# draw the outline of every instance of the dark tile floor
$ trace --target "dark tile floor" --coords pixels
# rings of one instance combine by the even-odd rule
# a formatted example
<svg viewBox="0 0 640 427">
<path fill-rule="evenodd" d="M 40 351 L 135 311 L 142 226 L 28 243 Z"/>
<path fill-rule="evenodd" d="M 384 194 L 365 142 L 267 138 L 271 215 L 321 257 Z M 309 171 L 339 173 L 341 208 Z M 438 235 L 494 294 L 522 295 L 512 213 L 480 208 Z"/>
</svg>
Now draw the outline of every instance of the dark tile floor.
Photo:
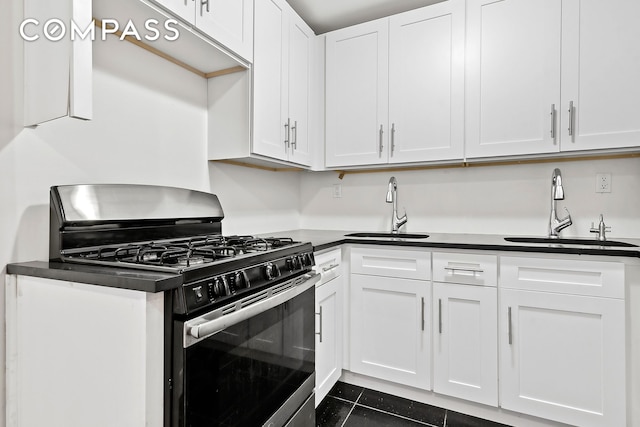
<svg viewBox="0 0 640 427">
<path fill-rule="evenodd" d="M 391 395 L 341 382 L 338 382 L 321 403 L 316 410 L 316 424 L 320 427 L 401 427 L 422 426 L 445 427 L 507 427 L 505 425 L 455 412 Z"/>
</svg>

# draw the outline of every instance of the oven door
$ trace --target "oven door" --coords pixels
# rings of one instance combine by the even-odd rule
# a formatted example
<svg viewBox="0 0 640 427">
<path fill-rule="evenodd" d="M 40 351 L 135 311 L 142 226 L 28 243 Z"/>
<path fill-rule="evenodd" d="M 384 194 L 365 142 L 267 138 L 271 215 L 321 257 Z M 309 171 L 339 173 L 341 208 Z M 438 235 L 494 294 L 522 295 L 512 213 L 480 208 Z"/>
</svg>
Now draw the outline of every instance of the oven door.
<svg viewBox="0 0 640 427">
<path fill-rule="evenodd" d="M 319 278 L 318 274 L 311 272 L 276 285 L 262 292 L 235 303 L 235 307 L 226 307 L 186 321 L 174 321 L 174 334 L 172 422 L 173 427 L 195 427 L 265 425 L 269 426 L 298 425 L 315 425 L 313 403 L 310 411 L 304 411 L 310 398 L 312 403 L 315 383 L 315 284 Z"/>
</svg>

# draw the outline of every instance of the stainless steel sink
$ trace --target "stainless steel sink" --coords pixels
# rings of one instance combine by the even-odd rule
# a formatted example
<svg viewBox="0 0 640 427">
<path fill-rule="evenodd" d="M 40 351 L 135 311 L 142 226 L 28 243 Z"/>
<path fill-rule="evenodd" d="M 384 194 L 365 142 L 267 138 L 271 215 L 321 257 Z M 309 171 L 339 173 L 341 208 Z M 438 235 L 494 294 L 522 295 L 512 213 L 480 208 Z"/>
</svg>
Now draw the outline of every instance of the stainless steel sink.
<svg viewBox="0 0 640 427">
<path fill-rule="evenodd" d="M 359 232 L 355 233 L 352 233 L 344 235 L 348 237 L 373 238 L 385 238 L 408 239 L 424 239 L 430 237 L 425 234 L 398 233 L 373 232 Z"/>
<path fill-rule="evenodd" d="M 619 241 L 608 240 L 604 241 L 600 241 L 593 239 L 563 238 L 532 237 L 504 237 L 506 241 L 517 243 L 551 244 L 562 245 L 585 245 L 594 246 L 627 247 L 637 247 L 637 245 Z"/>
</svg>

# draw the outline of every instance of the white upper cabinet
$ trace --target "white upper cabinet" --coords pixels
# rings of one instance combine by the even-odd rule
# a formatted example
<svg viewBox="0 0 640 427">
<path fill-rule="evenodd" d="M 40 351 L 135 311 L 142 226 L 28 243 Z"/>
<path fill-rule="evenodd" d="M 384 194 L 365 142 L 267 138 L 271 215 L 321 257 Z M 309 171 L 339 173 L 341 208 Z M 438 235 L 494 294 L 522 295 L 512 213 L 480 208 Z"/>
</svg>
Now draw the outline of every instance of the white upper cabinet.
<svg viewBox="0 0 640 427">
<path fill-rule="evenodd" d="M 464 84 L 464 2 L 453 0 L 329 33 L 326 42 L 326 166 L 330 167 L 431 161 L 462 158 L 463 148 Z"/>
<path fill-rule="evenodd" d="M 193 25 L 198 29 L 233 52 L 251 62 L 253 54 L 253 0 L 153 0 L 157 3 L 188 23 Z"/>
<path fill-rule="evenodd" d="M 640 146 L 640 29 L 638 22 L 640 15 L 640 3 L 636 0 L 611 0 L 604 2 L 596 0 L 564 0 L 562 12 L 562 53 L 562 103 L 560 109 L 560 120 L 561 150 L 566 151 Z M 572 117 L 568 111 L 573 102 Z"/>
<path fill-rule="evenodd" d="M 556 152 L 560 150 L 555 130 L 556 111 L 560 109 L 561 23 L 561 2 L 554 0 L 468 0 L 467 7 L 466 155 L 468 158 Z"/>
<path fill-rule="evenodd" d="M 640 82 L 637 78 L 640 67 L 640 28 L 636 23 L 640 10 L 640 3 L 633 0 L 617 0 L 610 2 L 591 0 L 500 0 L 469 0 L 467 6 L 466 154 L 468 158 L 549 153 L 568 151 L 640 146 Z"/>
<path fill-rule="evenodd" d="M 390 128 L 389 163 L 405 163 L 419 161 L 458 159 L 463 158 L 464 132 L 464 1 L 449 1 L 390 17 L 389 80 L 389 118 Z"/>
<path fill-rule="evenodd" d="M 24 21 L 32 19 L 37 20 L 39 24 L 24 24 L 23 32 L 29 40 L 24 40 L 24 125 L 31 126 L 62 117 L 92 119 L 92 42 L 90 37 L 72 39 L 68 27 L 64 31 L 64 36 L 59 40 L 53 40 L 43 31 L 45 23 L 54 18 L 59 19 L 64 23 L 75 22 L 81 30 L 91 27 L 92 11 L 91 1 L 83 0 L 26 0 L 24 4 Z"/>
<path fill-rule="evenodd" d="M 253 153 L 277 159 L 305 165 L 311 165 L 308 129 L 309 129 L 310 76 L 312 42 L 315 36 L 311 29 L 301 20 L 284 0 L 256 0 L 255 45 L 253 84 Z"/>
<path fill-rule="evenodd" d="M 329 33 L 326 37 L 326 128 L 325 132 L 326 148 L 326 167 L 387 163 L 388 103 L 388 19 L 385 18 Z"/>
</svg>

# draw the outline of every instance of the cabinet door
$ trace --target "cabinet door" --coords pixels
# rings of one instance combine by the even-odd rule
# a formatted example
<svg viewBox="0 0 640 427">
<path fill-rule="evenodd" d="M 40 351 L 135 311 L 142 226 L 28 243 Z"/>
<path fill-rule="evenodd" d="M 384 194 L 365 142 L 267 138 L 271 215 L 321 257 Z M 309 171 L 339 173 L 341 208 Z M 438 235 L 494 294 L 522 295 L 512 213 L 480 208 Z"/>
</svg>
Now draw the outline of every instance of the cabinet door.
<svg viewBox="0 0 640 427">
<path fill-rule="evenodd" d="M 337 277 L 316 288 L 316 310 L 318 326 L 316 330 L 316 385 L 315 402 L 316 408 L 340 377 L 342 369 L 342 277 Z"/>
<path fill-rule="evenodd" d="M 288 154 L 288 137 L 289 133 L 285 126 L 288 110 L 287 90 L 288 74 L 288 26 L 287 5 L 284 0 L 255 0 L 255 24 L 254 28 L 255 36 L 254 46 L 253 83 L 254 94 L 253 103 L 253 144 L 252 149 L 254 153 L 282 160 L 287 160 Z"/>
<path fill-rule="evenodd" d="M 389 163 L 398 163 L 463 158 L 464 102 L 464 44 L 465 8 L 464 1 L 453 0 L 390 17 L 389 84 L 389 122 L 391 127 Z"/>
<path fill-rule="evenodd" d="M 638 77 L 640 70 L 640 27 L 637 22 L 640 15 L 640 3 L 636 0 L 613 0 L 605 2 L 594 0 L 564 0 L 563 5 L 563 40 L 561 128 L 561 151 L 640 146 L 640 81 Z M 573 102 L 573 115 L 570 126 L 569 105 Z"/>
<path fill-rule="evenodd" d="M 350 369 L 354 372 L 369 376 L 423 389 L 430 389 L 430 331 L 428 321 L 430 317 L 430 283 L 425 281 L 361 275 L 351 275 L 351 328 Z"/>
<path fill-rule="evenodd" d="M 199 29 L 230 50 L 250 61 L 252 60 L 253 52 L 253 0 L 196 0 L 197 8 L 195 19 L 196 25 Z M 181 0 L 179 3 L 184 4 Z"/>
<path fill-rule="evenodd" d="M 41 25 L 26 25 L 24 31 L 26 35 L 38 39 L 24 42 L 24 126 L 31 126 L 63 117 L 91 119 L 93 114 L 92 107 L 92 41 L 90 37 L 70 39 L 69 31 L 56 41 L 50 39 L 58 34 L 44 34 L 44 23 L 55 17 L 65 23 L 75 22 L 81 30 L 92 26 L 92 5 L 91 1 L 75 0 L 25 0 L 24 5 L 24 16 L 38 20 Z"/>
<path fill-rule="evenodd" d="M 497 303 L 497 289 L 492 287 L 471 286 L 433 283 L 433 346 L 434 368 L 433 388 L 435 392 L 494 406 L 498 406 Z"/>
<path fill-rule="evenodd" d="M 389 21 L 385 18 L 330 33 L 326 37 L 326 167 L 387 163 L 388 159 L 388 41 Z"/>
<path fill-rule="evenodd" d="M 187 22 L 193 24 L 196 22 L 196 9 L 198 9 L 198 14 L 207 6 L 203 5 L 203 0 L 192 0 L 188 1 L 182 0 L 152 0 L 156 3 L 160 5 L 175 15 Z"/>
<path fill-rule="evenodd" d="M 311 152 L 309 130 L 311 67 L 311 56 L 314 33 L 298 16 L 292 13 L 289 29 L 289 69 L 288 92 L 288 118 L 291 126 L 290 137 L 291 149 L 289 153 L 289 161 L 305 165 L 311 165 Z"/>
<path fill-rule="evenodd" d="M 471 0 L 467 2 L 466 154 L 469 158 L 492 156 L 546 153 L 560 151 L 555 129 L 556 112 L 560 107 L 561 3 L 556 0 Z"/>
<path fill-rule="evenodd" d="M 501 293 L 500 326 L 500 399 L 502 408 L 574 425 L 587 426 L 625 426 L 625 308 L 623 300 L 503 289 Z"/>
</svg>

